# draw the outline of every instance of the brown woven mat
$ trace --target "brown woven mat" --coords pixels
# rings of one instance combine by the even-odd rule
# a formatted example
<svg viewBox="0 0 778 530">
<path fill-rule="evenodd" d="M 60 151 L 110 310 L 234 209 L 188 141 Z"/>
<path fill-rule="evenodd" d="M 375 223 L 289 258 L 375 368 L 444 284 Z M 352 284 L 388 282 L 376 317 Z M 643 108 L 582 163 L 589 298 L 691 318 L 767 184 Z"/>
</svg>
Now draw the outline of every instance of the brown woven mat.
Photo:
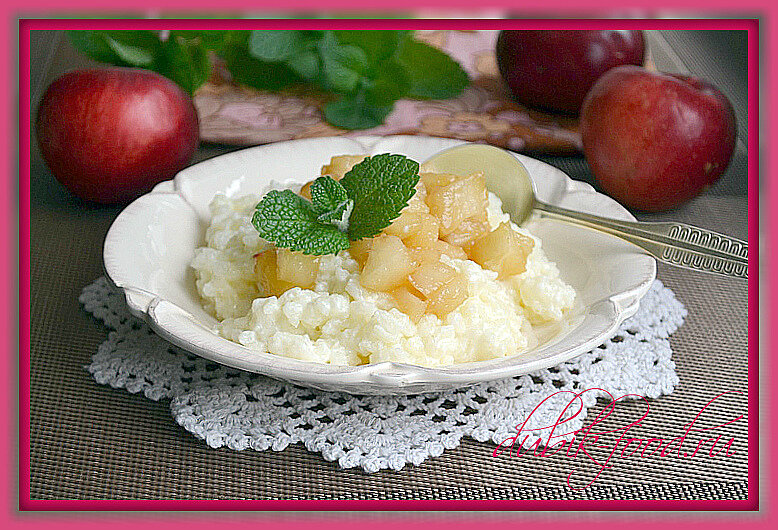
<svg viewBox="0 0 778 530">
<path fill-rule="evenodd" d="M 400 499 L 645 498 L 742 499 L 747 495 L 747 417 L 717 431 L 725 441 L 734 437 L 733 456 L 682 458 L 674 457 L 616 458 L 591 487 L 577 494 L 565 486 L 570 471 L 591 478 L 597 469 L 583 457 L 491 457 L 494 445 L 465 439 L 461 446 L 417 467 L 367 474 L 360 469 L 345 470 L 296 444 L 281 452 L 213 450 L 177 425 L 168 411 L 168 404 L 97 384 L 84 368 L 108 332 L 79 306 L 77 298 L 83 287 L 102 274 L 102 239 L 119 209 L 86 206 L 67 196 L 55 183 L 45 180 L 46 171 L 34 166 L 33 207 L 31 218 L 31 498 L 36 499 L 325 499 L 396 498 Z M 743 392 L 720 400 L 706 417 L 705 425 L 721 424 L 747 412 L 747 288 L 745 282 L 660 266 L 659 277 L 690 310 L 685 324 L 671 339 L 680 382 L 674 394 L 652 401 L 649 416 L 640 427 L 630 432 L 635 436 L 675 438 L 683 433 L 683 428 L 708 401 L 726 389 Z M 708 195 L 671 214 L 649 216 L 685 221 L 746 238 L 746 197 Z M 604 424 L 617 428 L 628 424 L 641 409 L 629 404 L 619 408 Z M 601 461 L 609 452 L 605 449 L 590 452 Z"/>
</svg>

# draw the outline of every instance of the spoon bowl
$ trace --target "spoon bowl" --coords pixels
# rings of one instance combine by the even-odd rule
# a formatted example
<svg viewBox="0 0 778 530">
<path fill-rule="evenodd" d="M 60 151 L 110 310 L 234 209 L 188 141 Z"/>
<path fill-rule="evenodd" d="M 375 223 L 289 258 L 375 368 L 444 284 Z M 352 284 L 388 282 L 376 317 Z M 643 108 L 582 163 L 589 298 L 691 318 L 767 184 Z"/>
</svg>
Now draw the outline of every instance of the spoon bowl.
<svg viewBox="0 0 778 530">
<path fill-rule="evenodd" d="M 527 169 L 521 162 L 507 151 L 493 146 L 481 144 L 465 144 L 442 151 L 425 161 L 421 166 L 420 171 L 464 175 L 482 172 L 487 184 L 487 188 L 500 197 L 503 209 L 515 224 L 522 225 L 535 210 L 537 201 L 535 197 L 534 185 Z"/>
</svg>

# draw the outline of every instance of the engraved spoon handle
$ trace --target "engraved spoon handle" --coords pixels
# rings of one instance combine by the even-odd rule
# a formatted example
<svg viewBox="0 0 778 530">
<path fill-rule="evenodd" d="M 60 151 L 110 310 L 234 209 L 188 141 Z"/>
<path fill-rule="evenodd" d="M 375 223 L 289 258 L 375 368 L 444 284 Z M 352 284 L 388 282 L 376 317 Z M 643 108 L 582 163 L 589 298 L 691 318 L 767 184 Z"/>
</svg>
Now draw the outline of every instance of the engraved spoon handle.
<svg viewBox="0 0 778 530">
<path fill-rule="evenodd" d="M 661 261 L 688 269 L 747 279 L 748 275 L 748 242 L 718 233 L 678 222 L 634 222 L 611 219 L 572 210 L 536 201 L 535 208 L 541 217 L 554 218 L 606 232 L 630 242 L 642 248 Z"/>
</svg>

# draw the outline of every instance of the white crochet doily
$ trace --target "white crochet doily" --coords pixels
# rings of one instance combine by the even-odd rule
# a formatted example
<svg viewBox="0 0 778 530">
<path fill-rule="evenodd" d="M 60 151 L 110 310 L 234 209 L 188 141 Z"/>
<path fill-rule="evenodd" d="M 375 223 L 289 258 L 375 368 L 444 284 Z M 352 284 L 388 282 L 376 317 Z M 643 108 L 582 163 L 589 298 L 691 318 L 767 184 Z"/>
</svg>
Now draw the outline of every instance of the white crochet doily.
<svg viewBox="0 0 778 530">
<path fill-rule="evenodd" d="M 102 277 L 84 289 L 80 298 L 84 308 L 112 329 L 87 368 L 97 382 L 144 395 L 153 400 L 169 399 L 172 415 L 179 424 L 212 447 L 279 451 L 296 442 L 345 468 L 360 466 L 369 473 L 386 468 L 399 470 L 409 463 L 416 465 L 459 445 L 462 436 L 497 444 L 516 434 L 516 429 L 542 400 L 558 394 L 533 413 L 522 433 L 533 427 L 552 426 L 573 395 L 592 387 L 609 392 L 614 399 L 629 394 L 653 398 L 671 393 L 678 381 L 668 337 L 682 324 L 687 311 L 671 292 L 657 280 L 644 298 L 636 315 L 624 322 L 615 336 L 593 350 L 559 366 L 520 377 L 486 383 L 459 390 L 413 396 L 358 396 L 314 390 L 222 366 L 185 352 L 158 337 L 144 322 L 128 313 L 124 298 Z M 586 392 L 578 403 L 584 410 L 564 424 L 569 435 L 583 427 L 587 409 L 597 402 L 596 392 Z M 525 441 L 526 448 L 545 435 L 541 429 Z"/>
</svg>

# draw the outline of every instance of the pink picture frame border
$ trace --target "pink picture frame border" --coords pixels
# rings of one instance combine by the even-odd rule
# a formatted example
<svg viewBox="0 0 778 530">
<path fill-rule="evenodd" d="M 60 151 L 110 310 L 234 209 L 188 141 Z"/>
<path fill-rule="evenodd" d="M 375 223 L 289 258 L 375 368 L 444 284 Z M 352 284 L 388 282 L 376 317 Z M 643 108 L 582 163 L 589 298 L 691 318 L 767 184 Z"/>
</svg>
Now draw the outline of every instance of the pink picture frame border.
<svg viewBox="0 0 778 530">
<path fill-rule="evenodd" d="M 759 145 L 769 146 L 770 126 L 778 116 L 776 105 L 768 105 L 766 119 L 760 119 L 759 92 L 760 70 L 766 87 L 774 87 L 774 56 L 775 34 L 764 31 L 760 23 L 771 19 L 769 2 L 742 2 L 735 6 L 715 0 L 697 6 L 692 2 L 679 2 L 673 9 L 696 10 L 698 19 L 657 19 L 647 18 L 660 11 L 656 3 L 635 14 L 645 18 L 619 19 L 620 29 L 746 29 L 749 33 L 749 198 L 748 202 L 750 257 L 749 300 L 749 500 L 726 501 L 584 501 L 312 501 L 64 500 L 50 501 L 29 499 L 29 336 L 30 281 L 29 228 L 30 131 L 29 30 L 92 29 L 99 23 L 100 29 L 202 29 L 204 20 L 108 20 L 33 18 L 62 11 L 54 1 L 11 2 L 4 32 L 11 50 L 18 50 L 18 102 L 13 102 L 14 85 L 4 87 L 6 104 L 0 113 L 12 156 L 18 163 L 18 181 L 12 166 L 5 177 L 7 193 L 0 198 L 4 211 L 18 216 L 6 215 L 2 237 L 7 279 L 18 273 L 18 286 L 12 281 L 0 287 L 9 303 L 1 308 L 7 338 L 18 334 L 18 350 L 12 340 L 6 357 L 8 381 L 2 411 L 7 425 L 19 425 L 7 432 L 19 437 L 1 437 L 5 456 L 2 466 L 7 478 L 0 485 L 6 523 L 14 527 L 42 526 L 103 528 L 107 525 L 130 528 L 153 520 L 156 526 L 210 527 L 227 522 L 235 527 L 259 522 L 254 511 L 308 511 L 301 520 L 281 520 L 284 528 L 309 527 L 311 512 L 355 510 L 368 517 L 371 511 L 412 512 L 431 511 L 503 511 L 500 516 L 489 514 L 490 524 L 510 524 L 509 511 L 555 511 L 560 519 L 544 514 L 540 519 L 525 513 L 526 521 L 536 528 L 556 527 L 572 514 L 583 511 L 631 512 L 604 514 L 598 520 L 576 521 L 577 528 L 601 528 L 605 523 L 620 528 L 656 528 L 657 521 L 709 528 L 767 525 L 774 519 L 773 489 L 768 479 L 775 476 L 777 458 L 770 458 L 770 468 L 760 468 L 759 445 L 770 449 L 776 437 L 776 422 L 769 420 L 769 429 L 760 441 L 759 418 L 768 419 L 761 409 L 775 403 L 773 395 L 760 395 L 759 376 L 767 368 L 771 377 L 776 376 L 775 364 L 759 357 L 759 297 L 760 191 L 759 174 L 771 175 L 771 159 L 760 158 Z M 312 29 L 331 28 L 388 29 L 501 29 L 513 28 L 592 29 L 614 26 L 608 18 L 548 18 L 551 1 L 521 5 L 522 12 L 547 13 L 546 18 L 513 21 L 472 18 L 412 20 L 392 19 L 312 19 L 208 20 L 208 29 Z M 586 14 L 604 17 L 624 10 L 623 2 L 601 2 L 586 6 Z M 425 9 L 472 11 L 471 3 L 435 1 L 425 3 Z M 79 0 L 66 6 L 69 14 L 93 8 L 100 13 L 105 3 Z M 364 520 L 329 516 L 326 525 L 364 528 Z M 322 2 L 292 1 L 284 11 L 295 9 L 322 11 Z M 16 79 L 14 55 L 6 52 L 1 60 L 9 79 Z M 327 1 L 328 11 L 353 10 L 354 1 Z M 195 2 L 168 1 L 166 8 L 196 12 Z M 701 13 L 731 11 L 734 6 L 741 15 L 733 18 L 707 18 Z M 774 204 L 775 187 L 771 179 L 764 179 L 761 191 L 766 192 L 768 204 Z M 762 219 L 772 236 L 778 215 L 768 208 Z M 387 12 L 404 6 L 417 11 L 419 2 L 386 2 Z M 402 526 L 430 528 L 431 523 L 418 515 Z M 480 10 L 514 8 L 518 2 L 494 2 Z M 447 527 L 460 524 L 470 527 L 474 523 L 461 516 L 444 523 Z M 219 11 L 247 7 L 229 0 L 219 3 Z M 131 3 L 132 9 L 159 8 L 142 0 Z M 239 512 L 226 522 L 225 517 L 206 514 L 212 511 Z M 178 518 L 146 512 L 190 512 Z M 559 2 L 570 13 L 584 13 L 583 9 Z M 392 524 L 398 521 L 370 521 L 370 525 Z M 767 303 L 772 308 L 774 292 L 769 291 Z M 764 322 L 773 337 L 776 327 Z M 213 11 L 214 7 L 201 4 L 200 9 Z M 261 9 L 253 2 L 251 10 Z"/>
</svg>

